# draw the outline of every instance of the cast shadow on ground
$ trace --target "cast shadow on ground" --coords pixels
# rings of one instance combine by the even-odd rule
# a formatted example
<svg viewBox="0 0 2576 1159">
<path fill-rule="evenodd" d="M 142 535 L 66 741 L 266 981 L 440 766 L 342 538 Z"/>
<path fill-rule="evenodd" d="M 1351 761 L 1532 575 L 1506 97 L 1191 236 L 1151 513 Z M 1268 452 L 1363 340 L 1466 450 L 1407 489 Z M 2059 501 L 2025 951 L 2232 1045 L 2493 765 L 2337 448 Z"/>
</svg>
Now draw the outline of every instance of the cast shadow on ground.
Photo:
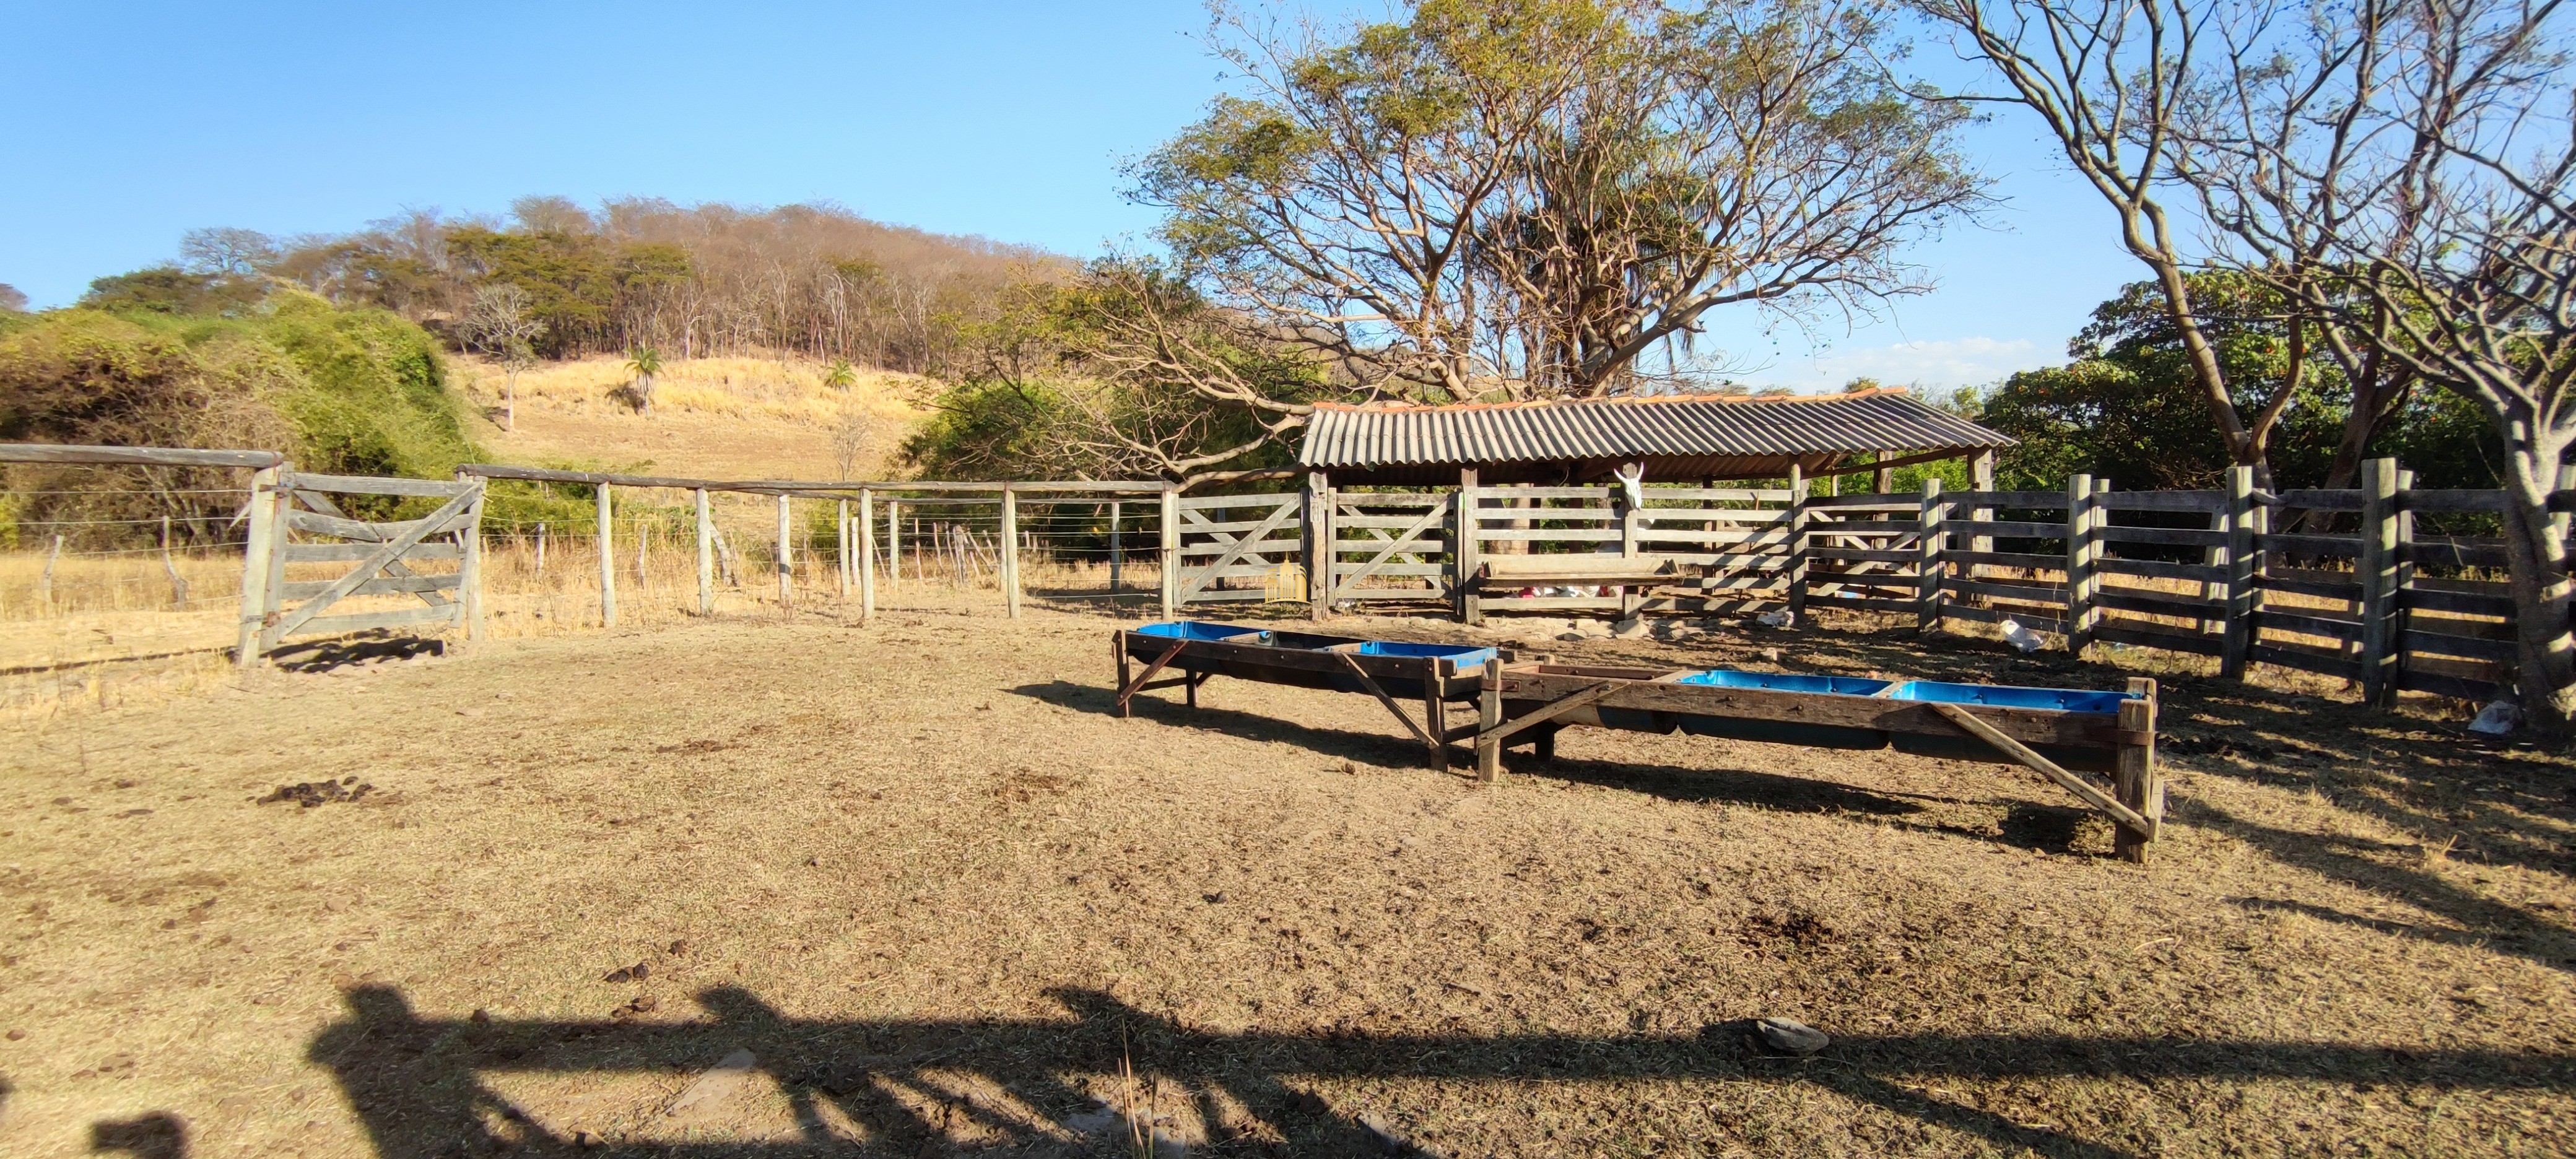
<svg viewBox="0 0 2576 1159">
<path fill-rule="evenodd" d="M 1190 1027 L 1089 991 L 1057 990 L 1063 1018 L 1012 1020 L 808 1020 L 785 1017 L 740 988 L 700 992 L 705 1018 L 667 1023 L 422 1018 L 396 988 L 365 985 L 346 992 L 347 1015 L 311 1040 L 308 1057 L 332 1071 L 381 1159 L 492 1155 L 784 1159 L 827 1154 L 1057 1156 L 1109 1154 L 1124 1140 L 1120 1128 L 1100 1128 L 1100 1104 L 1072 1086 L 1068 1075 L 1115 1075 L 1124 1059 L 1215 1125 L 1225 1104 L 1241 1108 L 1209 1149 L 1216 1154 L 1441 1156 L 1438 1138 L 1408 1139 L 1406 1125 L 1334 1106 L 1303 1088 L 1318 1082 L 1572 1083 L 1617 1081 L 1808 1084 L 1878 1111 L 1975 1138 L 1991 1149 L 2101 1159 L 2140 1155 L 2131 1143 L 2016 1122 L 1943 1091 L 1941 1083 L 2115 1076 L 2150 1085 L 2176 1080 L 2426 1084 L 2489 1090 L 2576 1090 L 2576 1057 L 2495 1051 L 2403 1051 L 2351 1044 L 2046 1036 L 1845 1035 L 1812 1061 L 1772 1057 L 1752 1047 L 1741 1023 L 1718 1023 L 1691 1035 L 1415 1035 L 1228 1033 Z M 712 1140 L 642 1131 L 583 1141 L 580 1123 L 544 1122 L 484 1079 L 493 1072 L 688 1077 L 741 1053 L 785 1095 L 796 1124 L 793 1138 Z M 167 1115 L 97 1125 L 98 1146 L 152 1159 L 177 1159 L 184 1145 Z M 958 1075 L 978 1077 L 1009 1096 L 959 1094 Z M 1076 1136 L 1063 1121 L 1088 1113 L 1094 1136 Z M 834 1117 L 858 1126 L 863 1146 L 830 1125 Z"/>
<path fill-rule="evenodd" d="M 335 638 L 286 644 L 266 655 L 269 662 L 281 670 L 303 673 L 316 673 L 372 661 L 393 662 L 444 655 L 447 645 L 441 640 L 377 632 L 359 636 Z"/>
</svg>

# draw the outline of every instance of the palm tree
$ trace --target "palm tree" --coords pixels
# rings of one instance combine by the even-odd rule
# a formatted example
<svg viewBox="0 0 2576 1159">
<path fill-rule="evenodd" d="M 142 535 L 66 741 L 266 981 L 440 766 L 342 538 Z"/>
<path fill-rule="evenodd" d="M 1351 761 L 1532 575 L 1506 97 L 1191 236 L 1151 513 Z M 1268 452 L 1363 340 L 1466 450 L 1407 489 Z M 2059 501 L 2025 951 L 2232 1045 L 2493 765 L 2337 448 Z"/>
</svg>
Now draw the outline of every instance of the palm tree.
<svg viewBox="0 0 2576 1159">
<path fill-rule="evenodd" d="M 822 378 L 822 385 L 837 391 L 847 391 L 855 384 L 856 378 L 855 367 L 846 359 L 835 359 L 828 366 Z"/>
<path fill-rule="evenodd" d="M 635 376 L 630 395 L 639 413 L 649 416 L 655 375 L 663 368 L 662 358 L 655 349 L 647 344 L 633 348 L 625 365 Z"/>
</svg>

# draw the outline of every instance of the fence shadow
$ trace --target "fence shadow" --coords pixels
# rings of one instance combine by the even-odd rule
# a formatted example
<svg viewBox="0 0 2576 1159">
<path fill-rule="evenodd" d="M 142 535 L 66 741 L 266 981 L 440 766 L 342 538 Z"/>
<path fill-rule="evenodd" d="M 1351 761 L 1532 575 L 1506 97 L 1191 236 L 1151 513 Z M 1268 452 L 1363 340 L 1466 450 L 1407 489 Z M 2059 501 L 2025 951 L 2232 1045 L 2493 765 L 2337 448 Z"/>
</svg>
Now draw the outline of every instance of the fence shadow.
<svg viewBox="0 0 2576 1159">
<path fill-rule="evenodd" d="M 1231 1124 L 1212 1141 L 1229 1153 L 1428 1156 L 1440 1153 L 1386 1124 L 1298 1089 L 1305 1080 L 1492 1082 L 1708 1081 L 1814 1085 L 1869 1107 L 1981 1139 L 1989 1148 L 2103 1159 L 2137 1154 L 2123 1145 L 2014 1121 L 1937 1092 L 1937 1079 L 2020 1079 L 2120 1075 L 2151 1084 L 2166 1079 L 2429 1083 L 2488 1090 L 2566 1090 L 2576 1085 L 2576 1057 L 2503 1052 L 2418 1052 L 2356 1044 L 2030 1036 L 1850 1036 L 1812 1060 L 1771 1057 L 1753 1048 L 1740 1023 L 1715 1024 L 1694 1035 L 1311 1035 L 1197 1030 L 1088 991 L 1056 991 L 1063 1019 L 817 1021 L 785 1017 L 743 989 L 710 989 L 697 996 L 706 1018 L 682 1022 L 445 1020 L 420 1017 L 397 989 L 370 985 L 346 992 L 347 1015 L 311 1041 L 309 1057 L 332 1070 L 381 1157 L 424 1159 L 449 1155 L 742 1156 L 773 1159 L 819 1154 L 939 1155 L 967 1147 L 998 1154 L 1085 1154 L 1125 1128 L 1067 1076 L 1116 1074 L 1124 1059 L 1195 1107 L 1203 1122 Z M 795 1138 L 758 1140 L 583 1138 L 572 1124 L 545 1124 L 483 1080 L 485 1072 L 690 1075 L 729 1061 L 771 1079 L 793 1110 Z M 101 1140 L 158 1159 L 168 1136 L 144 1120 L 98 1126 Z M 957 1075 L 977 1076 L 1009 1097 L 958 1094 Z M 825 1105 L 866 1135 L 857 1141 L 826 1124 Z"/>
</svg>

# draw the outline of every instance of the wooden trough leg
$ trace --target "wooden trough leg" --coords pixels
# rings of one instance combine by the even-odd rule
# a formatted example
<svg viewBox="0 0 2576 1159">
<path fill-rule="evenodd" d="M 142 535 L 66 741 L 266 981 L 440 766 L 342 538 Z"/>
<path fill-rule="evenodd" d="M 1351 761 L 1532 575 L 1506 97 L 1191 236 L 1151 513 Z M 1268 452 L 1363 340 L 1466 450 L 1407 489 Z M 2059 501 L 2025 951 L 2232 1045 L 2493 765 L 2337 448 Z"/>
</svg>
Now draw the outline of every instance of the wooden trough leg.
<svg viewBox="0 0 2576 1159">
<path fill-rule="evenodd" d="M 1536 758 L 1545 761 L 1553 761 L 1556 755 L 1555 751 L 1557 735 L 1562 730 L 1562 726 L 1551 724 L 1538 730 L 1534 746 Z"/>
<path fill-rule="evenodd" d="M 1998 730 L 1959 705 L 1935 702 L 1928 706 L 1963 729 L 2067 790 L 2085 803 L 2110 817 L 2126 833 L 2137 837 L 2140 858 L 2143 854 L 2143 844 L 2154 837 L 2155 826 L 2147 816 L 2109 795 Z M 2124 775 L 2130 759 L 2127 745 L 2122 745 L 2121 766 Z M 2130 719 L 2125 708 L 2121 720 Z"/>
<path fill-rule="evenodd" d="M 1498 781 L 1500 774 L 1501 737 L 1496 731 L 1502 723 L 1501 675 L 1502 664 L 1499 658 L 1490 658 L 1485 665 L 1479 702 L 1479 725 L 1475 743 L 1477 780 L 1489 783 Z"/>
<path fill-rule="evenodd" d="M 1173 645 L 1151 663 L 1143 673 L 1130 683 L 1122 684 L 1117 699 L 1118 714 L 1123 718 L 1130 715 L 1131 698 L 1156 676 L 1166 666 L 1180 655 L 1187 645 L 1187 640 L 1175 640 Z"/>
<path fill-rule="evenodd" d="M 1431 768 L 1445 773 L 1449 767 L 1448 750 L 1446 743 L 1445 678 L 1440 672 L 1441 660 L 1426 659 L 1423 679 L 1425 719 L 1430 749 Z"/>
<path fill-rule="evenodd" d="M 1185 678 L 1186 684 L 1185 689 L 1187 707 L 1194 710 L 1199 709 L 1198 696 L 1198 688 L 1205 678 L 1205 674 L 1197 673 L 1186 673 Z"/>
<path fill-rule="evenodd" d="M 1123 632 L 1112 633 L 1112 648 L 1117 677 L 1113 687 L 1120 690 L 1128 689 L 1131 682 L 1131 661 Z M 1123 718 L 1129 715 L 1125 698 L 1122 694 L 1117 703 L 1118 715 Z"/>
<path fill-rule="evenodd" d="M 2143 833 L 2123 826 L 2115 835 L 2115 852 L 2124 860 L 2143 864 L 2149 844 L 2159 836 L 2165 801 L 2164 782 L 2156 766 L 2154 743 L 2157 713 L 2157 684 L 2150 678 L 2131 678 L 2128 690 L 2142 698 L 2122 703 L 2117 720 L 2122 738 L 2117 754 L 2115 792 L 2119 802 L 2144 818 L 2146 823 Z"/>
</svg>

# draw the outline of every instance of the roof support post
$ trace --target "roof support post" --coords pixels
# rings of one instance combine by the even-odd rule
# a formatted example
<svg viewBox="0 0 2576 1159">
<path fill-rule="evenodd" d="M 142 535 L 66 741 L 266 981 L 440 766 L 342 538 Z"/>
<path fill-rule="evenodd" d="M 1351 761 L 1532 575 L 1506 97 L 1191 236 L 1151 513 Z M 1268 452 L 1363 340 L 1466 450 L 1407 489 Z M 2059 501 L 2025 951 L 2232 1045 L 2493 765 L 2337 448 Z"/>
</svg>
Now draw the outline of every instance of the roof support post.
<svg viewBox="0 0 2576 1159">
<path fill-rule="evenodd" d="M 1790 513 L 1788 555 L 1788 608 L 1793 626 L 1803 624 L 1806 616 L 1808 566 L 1809 562 L 1809 484 L 1801 464 L 1792 462 L 1789 469 Z"/>
<path fill-rule="evenodd" d="M 1459 620 L 1467 624 L 1481 624 L 1483 619 L 1475 576 L 1479 566 L 1478 513 L 1480 502 L 1479 475 L 1475 466 L 1461 468 L 1459 489 L 1455 496 L 1452 560 L 1454 569 L 1452 589 L 1457 602 Z"/>
<path fill-rule="evenodd" d="M 1315 471 L 1308 473 L 1304 497 L 1307 513 L 1304 524 L 1311 619 L 1319 622 L 1330 618 L 1335 580 L 1335 558 L 1334 499 L 1326 472 Z"/>
</svg>

